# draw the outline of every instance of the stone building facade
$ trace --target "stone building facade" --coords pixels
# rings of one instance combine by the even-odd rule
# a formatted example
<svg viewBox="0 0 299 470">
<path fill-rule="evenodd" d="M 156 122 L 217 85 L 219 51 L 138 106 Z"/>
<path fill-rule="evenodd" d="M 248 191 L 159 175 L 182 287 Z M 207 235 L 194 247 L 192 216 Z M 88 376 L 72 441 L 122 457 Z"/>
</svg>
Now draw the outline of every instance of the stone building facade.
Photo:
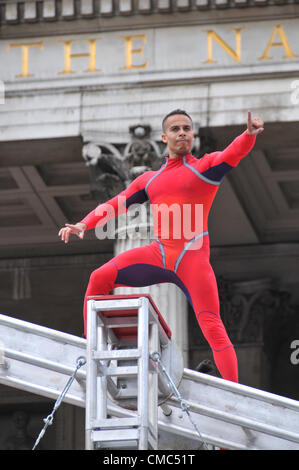
<svg viewBox="0 0 299 470">
<path fill-rule="evenodd" d="M 124 187 L 127 181 L 116 162 L 122 158 L 132 174 L 160 159 L 165 151 L 161 141 L 161 121 L 165 114 L 175 108 L 185 108 L 193 117 L 196 136 L 193 152 L 199 159 L 204 153 L 222 149 L 245 129 L 248 109 L 265 120 L 265 128 L 250 155 L 226 177 L 219 190 L 210 216 L 211 260 L 218 282 L 223 320 L 236 347 L 240 368 L 240 382 L 298 400 L 299 290 L 299 195 L 298 132 L 299 110 L 299 4 L 294 0 L 69 0 L 16 1 L 0 0 L 0 312 L 5 314 L 77 335 L 82 336 L 82 299 L 91 271 L 109 260 L 117 252 L 142 242 L 134 237 L 97 239 L 94 233 L 88 233 L 84 242 L 74 239 L 67 246 L 60 242 L 56 233 L 65 223 L 78 221 L 100 201 L 107 199 Z M 53 403 L 48 400 L 1 386 L 0 393 L 1 448 L 28 445 L 28 438 L 40 430 L 42 417 L 47 415 Z M 203 359 L 210 357 L 210 352 L 196 324 L 193 313 L 180 293 L 170 285 L 160 285 L 149 289 L 171 326 L 184 355 L 186 367 L 193 368 Z M 65 404 L 57 417 L 57 425 L 45 436 L 44 449 L 83 449 L 84 412 Z"/>
</svg>

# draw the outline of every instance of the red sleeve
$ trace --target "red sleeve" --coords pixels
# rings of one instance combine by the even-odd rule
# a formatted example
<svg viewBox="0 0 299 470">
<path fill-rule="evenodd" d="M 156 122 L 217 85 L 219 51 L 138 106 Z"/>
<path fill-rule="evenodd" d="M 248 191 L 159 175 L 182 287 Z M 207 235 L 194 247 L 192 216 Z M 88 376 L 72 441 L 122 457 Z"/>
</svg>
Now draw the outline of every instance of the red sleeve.
<svg viewBox="0 0 299 470">
<path fill-rule="evenodd" d="M 242 158 L 243 158 L 250 152 L 254 145 L 256 138 L 256 136 L 249 135 L 246 131 L 234 139 L 232 143 L 222 151 L 219 151 L 204 155 L 201 159 L 198 160 L 197 168 L 201 175 L 214 183 L 212 184 L 220 184 L 225 175 L 229 173 L 232 169 L 236 167 Z"/>
<path fill-rule="evenodd" d="M 128 211 L 130 205 L 145 202 L 148 198 L 147 194 L 145 190 L 145 186 L 149 176 L 152 172 L 146 172 L 138 177 L 123 191 L 114 197 L 104 203 L 99 205 L 79 222 L 86 224 L 88 230 L 103 225 L 113 218 L 118 216 Z"/>
<path fill-rule="evenodd" d="M 232 143 L 221 152 L 216 152 L 209 154 L 209 160 L 210 166 L 214 166 L 223 163 L 225 163 L 231 166 L 237 166 L 241 159 L 245 157 L 251 150 L 255 144 L 256 136 L 247 134 L 247 130 L 240 135 L 234 139 Z"/>
</svg>

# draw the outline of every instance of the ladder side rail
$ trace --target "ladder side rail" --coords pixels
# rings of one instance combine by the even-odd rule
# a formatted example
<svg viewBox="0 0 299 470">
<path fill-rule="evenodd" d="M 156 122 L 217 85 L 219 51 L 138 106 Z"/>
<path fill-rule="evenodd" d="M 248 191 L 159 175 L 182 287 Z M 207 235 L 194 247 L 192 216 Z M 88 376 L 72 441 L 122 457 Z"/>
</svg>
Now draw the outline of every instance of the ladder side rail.
<svg viewBox="0 0 299 470">
<path fill-rule="evenodd" d="M 28 364 L 40 367 L 56 372 L 71 376 L 73 373 L 73 367 L 72 367 L 43 358 L 27 354 L 27 353 L 17 351 L 9 348 L 4 349 L 5 358 L 9 359 L 13 359 Z M 77 374 L 77 378 L 82 380 L 86 378 L 86 372 L 78 370 Z"/>
<path fill-rule="evenodd" d="M 52 400 L 56 400 L 59 396 L 61 392 L 61 388 L 58 390 L 52 387 L 48 386 L 37 385 L 30 381 L 14 377 L 2 377 L 0 371 L 0 384 L 21 390 L 30 393 L 48 398 Z M 69 404 L 83 408 L 85 407 L 85 397 L 80 396 L 71 392 L 68 392 L 65 397 L 64 401 Z"/>
<path fill-rule="evenodd" d="M 191 374 L 193 380 L 190 380 L 190 374 L 188 374 L 188 379 L 183 378 L 180 385 L 180 389 L 186 400 L 198 404 L 198 394 L 200 393 L 202 398 L 199 406 L 206 407 L 216 413 L 227 412 L 232 413 L 235 420 L 243 421 L 244 425 L 254 419 L 254 426 L 260 426 L 267 425 L 272 432 L 276 434 L 279 430 L 286 434 L 299 436 L 299 403 L 292 399 L 275 395 L 271 393 L 240 384 L 230 382 L 204 374 L 196 373 Z"/>
<path fill-rule="evenodd" d="M 86 399 L 85 422 L 85 446 L 86 450 L 91 450 L 94 448 L 92 438 L 92 424 L 96 417 L 96 389 L 97 365 L 93 357 L 93 353 L 96 349 L 97 333 L 97 326 L 95 305 L 93 301 L 87 301 L 87 344 L 86 357 L 87 361 L 86 378 Z"/>
<path fill-rule="evenodd" d="M 151 370 L 149 376 L 149 431 L 153 438 L 153 448 L 158 450 L 158 391 L 158 372 L 156 368 L 150 359 Z M 157 322 L 154 322 L 149 325 L 149 354 L 153 353 L 159 349 L 159 330 Z"/>
<path fill-rule="evenodd" d="M 159 432 L 164 432 L 168 434 L 177 436 L 190 440 L 194 441 L 198 441 L 198 445 L 202 442 L 198 435 L 194 431 L 194 429 L 179 424 L 166 422 L 168 420 L 161 419 L 159 422 Z M 205 443 L 218 447 L 223 448 L 230 450 L 248 450 L 248 446 L 244 444 L 227 439 L 201 432 L 201 435 Z"/>
<path fill-rule="evenodd" d="M 0 314 L 0 325 L 13 328 L 20 331 L 27 333 L 31 333 L 39 336 L 51 339 L 63 343 L 67 343 L 71 345 L 82 347 L 84 350 L 86 346 L 86 339 L 82 338 L 60 331 L 54 330 L 50 328 L 11 317 L 8 315 Z"/>
<path fill-rule="evenodd" d="M 220 389 L 226 391 L 230 391 L 246 397 L 266 402 L 268 404 L 280 406 L 299 412 L 299 401 L 286 397 L 281 396 L 245 385 L 217 378 L 211 375 L 199 373 L 186 367 L 183 372 L 183 379 L 191 380 L 192 382 L 210 386 L 216 389 Z"/>
<path fill-rule="evenodd" d="M 106 360 L 96 363 L 97 376 L 96 380 L 97 382 L 96 395 L 96 414 L 95 419 L 107 419 L 107 362 Z M 94 353 L 97 351 L 107 351 L 107 336 L 106 329 L 99 317 L 100 311 L 96 311 L 96 345 L 93 351 L 93 360 L 95 361 Z M 102 368 L 103 372 L 104 373 L 100 373 Z"/>
<path fill-rule="evenodd" d="M 138 312 L 138 348 L 141 352 L 140 358 L 138 360 L 138 382 L 137 387 L 138 391 L 137 400 L 137 404 L 138 414 L 140 418 L 139 439 L 139 450 L 148 450 L 148 433 L 149 419 L 148 415 L 149 393 L 148 389 L 149 379 L 148 375 L 149 371 L 149 340 L 148 336 L 149 320 L 148 299 L 142 298 L 140 300 L 140 304 Z"/>
<path fill-rule="evenodd" d="M 224 410 L 219 411 L 215 409 L 209 408 L 187 400 L 185 400 L 185 403 L 190 406 L 190 410 L 194 412 L 195 416 L 198 415 L 207 416 L 227 423 L 232 424 L 249 429 L 253 431 L 256 431 L 276 437 L 292 441 L 299 443 L 299 433 L 295 433 L 273 426 L 257 421 L 254 419 L 246 418 L 230 413 L 222 411 Z M 181 407 L 179 402 L 176 398 L 172 397 L 166 402 L 169 404 L 176 407 Z"/>
</svg>

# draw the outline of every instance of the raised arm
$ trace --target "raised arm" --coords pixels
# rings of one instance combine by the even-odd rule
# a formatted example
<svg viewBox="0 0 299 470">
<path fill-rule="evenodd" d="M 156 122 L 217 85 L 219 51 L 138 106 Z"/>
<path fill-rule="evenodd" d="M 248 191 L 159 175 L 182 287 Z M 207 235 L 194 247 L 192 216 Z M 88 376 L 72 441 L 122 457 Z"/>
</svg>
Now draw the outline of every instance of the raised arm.
<svg viewBox="0 0 299 470">
<path fill-rule="evenodd" d="M 256 140 L 256 136 L 263 132 L 264 128 L 264 122 L 258 117 L 252 118 L 250 110 L 248 112 L 247 129 L 240 135 L 233 140 L 223 151 L 219 151 L 207 154 L 202 158 L 200 163 L 201 167 L 200 172 L 208 178 L 216 182 L 220 182 L 223 177 L 230 171 L 250 152 L 254 145 Z"/>
<path fill-rule="evenodd" d="M 65 227 L 60 230 L 58 234 L 65 243 L 67 243 L 71 234 L 77 235 L 79 238 L 83 239 L 85 231 L 103 225 L 113 218 L 127 212 L 130 206 L 137 203 L 144 203 L 148 198 L 145 189 L 146 182 L 149 176 L 153 172 L 149 171 L 139 176 L 123 191 L 116 196 L 105 202 L 99 205 L 82 219 L 81 221 L 76 224 L 65 224 Z"/>
</svg>

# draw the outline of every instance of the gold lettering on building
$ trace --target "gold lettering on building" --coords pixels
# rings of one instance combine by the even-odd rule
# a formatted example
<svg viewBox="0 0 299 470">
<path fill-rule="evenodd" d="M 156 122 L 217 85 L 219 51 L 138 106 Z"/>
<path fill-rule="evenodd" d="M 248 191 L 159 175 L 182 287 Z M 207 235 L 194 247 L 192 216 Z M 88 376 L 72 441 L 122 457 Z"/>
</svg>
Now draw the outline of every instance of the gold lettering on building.
<svg viewBox="0 0 299 470">
<path fill-rule="evenodd" d="M 146 68 L 148 64 L 148 58 L 143 64 L 137 65 L 133 65 L 133 60 L 134 54 L 138 54 L 139 56 L 143 58 L 144 56 L 144 45 L 146 42 L 146 36 L 142 34 L 143 35 L 121 36 L 121 37 L 125 42 L 125 67 L 120 68 L 120 70 L 126 70 L 139 69 Z M 133 40 L 141 40 L 142 44 L 139 48 L 134 48 Z"/>
<path fill-rule="evenodd" d="M 7 54 L 11 49 L 16 48 L 21 48 L 21 74 L 16 75 L 16 78 L 32 77 L 34 76 L 33 74 L 29 74 L 29 48 L 32 47 L 38 47 L 42 50 L 44 49 L 44 45 L 42 41 L 34 43 L 30 43 L 8 44 L 7 49 Z"/>
<path fill-rule="evenodd" d="M 292 41 L 296 44 L 293 27 L 286 31 L 290 37 L 290 43 L 282 24 L 272 24 L 270 36 L 265 40 L 266 47 L 262 46 L 259 53 L 255 51 L 262 45 L 259 37 L 248 37 L 249 33 L 254 35 L 255 31 L 250 29 L 246 37 L 248 41 L 246 58 L 242 58 L 243 36 L 244 27 L 229 27 L 231 39 L 236 45 L 231 45 L 226 40 L 213 29 L 198 31 L 200 38 L 200 52 L 194 53 L 193 64 L 198 60 L 198 55 L 202 56 L 206 47 L 206 59 L 199 64 L 217 64 L 223 61 L 223 56 L 228 55 L 236 64 L 241 65 L 243 59 L 244 65 L 256 66 L 259 61 L 274 60 L 271 56 L 272 47 L 280 47 L 281 56 L 278 60 L 289 59 L 295 59 L 299 57 L 293 51 L 291 47 Z M 67 75 L 78 73 L 86 73 L 101 72 L 101 68 L 97 69 L 97 43 L 101 38 L 89 38 L 85 35 L 59 41 L 64 47 L 58 46 L 63 54 L 63 64 L 56 70 L 57 62 L 47 65 L 47 54 L 40 54 L 39 50 L 32 52 L 31 47 L 38 47 L 42 52 L 48 44 L 55 49 L 53 53 L 57 53 L 56 49 L 57 45 L 47 38 L 36 42 L 8 43 L 6 52 L 11 54 L 7 60 L 12 62 L 11 57 L 14 57 L 10 49 L 19 49 L 21 60 L 21 72 L 15 78 L 28 78 L 35 77 L 44 66 L 46 73 L 51 66 L 50 74 Z M 114 48 L 121 48 L 125 53 L 124 61 L 115 65 L 116 70 L 125 70 L 130 71 L 146 69 L 150 60 L 144 55 L 148 52 L 146 47 L 147 39 L 146 34 L 136 34 L 124 36 L 117 35 L 118 44 Z M 182 66 L 180 62 L 182 50 L 177 49 L 174 42 L 169 42 L 169 50 L 178 69 Z M 106 59 L 109 67 L 114 64 L 114 58 L 110 57 L 107 52 Z M 20 66 L 16 59 L 11 65 L 15 67 L 17 73 Z M 105 46 L 110 38 L 106 41 L 103 34 L 102 46 L 105 54 Z M 216 60 L 215 53 L 221 51 L 221 57 Z M 82 53 L 80 49 L 76 50 L 76 46 L 85 48 Z M 265 30 L 256 29 L 261 33 L 266 34 Z M 85 58 L 79 62 L 72 62 L 80 58 Z M 115 57 L 119 57 L 117 49 Z M 34 67 L 34 71 L 29 70 Z"/>
<path fill-rule="evenodd" d="M 245 28 L 244 26 L 240 28 L 229 28 L 230 31 L 235 31 L 235 35 L 236 47 L 234 51 L 214 30 L 204 30 L 208 36 L 208 59 L 202 63 L 205 64 L 212 63 L 216 63 L 219 61 L 213 60 L 213 40 L 215 40 L 224 50 L 227 53 L 237 62 L 241 62 L 241 33 Z"/>
<path fill-rule="evenodd" d="M 101 38 L 94 39 L 85 39 L 89 44 L 89 53 L 72 53 L 72 45 L 76 40 L 58 41 L 64 45 L 64 68 L 63 72 L 58 73 L 61 74 L 72 74 L 77 73 L 71 70 L 71 60 L 75 58 L 80 58 L 85 57 L 89 59 L 89 65 L 88 69 L 83 72 L 87 73 L 92 72 L 97 72 L 101 71 L 96 68 L 96 41 Z"/>
<path fill-rule="evenodd" d="M 274 58 L 268 56 L 269 52 L 272 47 L 283 47 L 286 53 L 286 55 L 282 57 L 285 59 L 298 57 L 293 52 L 291 48 L 282 25 L 276 25 L 274 28 L 270 39 L 263 54 L 258 60 L 270 60 Z M 274 40 L 278 34 L 280 41 L 278 42 L 274 42 Z"/>
</svg>

